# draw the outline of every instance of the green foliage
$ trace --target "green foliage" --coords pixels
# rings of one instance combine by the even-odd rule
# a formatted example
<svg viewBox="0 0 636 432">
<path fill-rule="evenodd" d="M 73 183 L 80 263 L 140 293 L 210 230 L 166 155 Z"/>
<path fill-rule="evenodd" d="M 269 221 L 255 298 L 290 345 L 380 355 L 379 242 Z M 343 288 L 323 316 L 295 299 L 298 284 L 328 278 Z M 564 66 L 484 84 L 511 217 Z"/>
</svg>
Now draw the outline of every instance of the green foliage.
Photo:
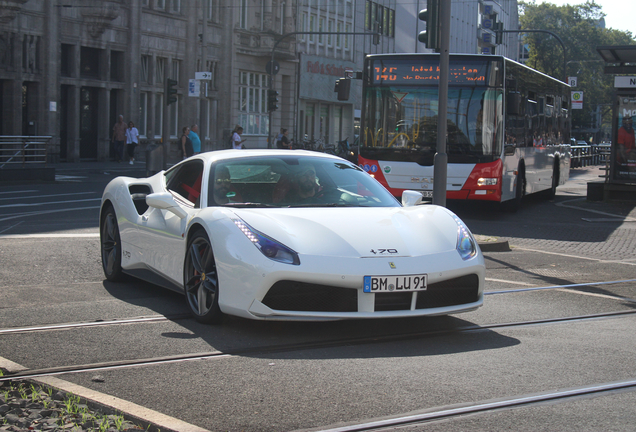
<svg viewBox="0 0 636 432">
<path fill-rule="evenodd" d="M 604 62 L 596 50 L 597 46 L 612 45 L 627 45 L 636 44 L 636 40 L 631 32 L 602 28 L 601 24 L 605 16 L 600 5 L 591 0 L 581 4 L 558 6 L 551 3 L 536 4 L 532 1 L 519 1 L 520 29 L 548 30 L 558 34 L 565 44 L 567 60 L 566 74 L 563 70 L 563 50 L 557 40 L 548 34 L 538 33 L 523 34 L 524 41 L 529 46 L 529 59 L 527 65 L 563 81 L 566 76 L 576 76 L 578 80 L 577 90 L 584 92 L 583 110 L 572 110 L 572 129 L 587 129 L 597 126 L 595 113 L 598 108 L 602 114 L 602 129 L 606 132 L 611 131 L 611 106 L 613 91 L 613 75 L 604 74 Z"/>
</svg>

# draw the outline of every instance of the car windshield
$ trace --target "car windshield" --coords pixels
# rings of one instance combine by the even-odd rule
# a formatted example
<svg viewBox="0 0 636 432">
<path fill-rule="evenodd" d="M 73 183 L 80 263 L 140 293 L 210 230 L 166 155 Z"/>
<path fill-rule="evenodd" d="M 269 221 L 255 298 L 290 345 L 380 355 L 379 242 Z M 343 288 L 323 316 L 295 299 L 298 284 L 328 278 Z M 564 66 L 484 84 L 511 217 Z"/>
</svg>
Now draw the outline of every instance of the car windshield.
<svg viewBox="0 0 636 432">
<path fill-rule="evenodd" d="M 364 207 L 396 207 L 400 205 L 398 201 L 374 179 L 355 165 L 344 160 L 320 157 L 291 156 L 280 156 L 246 157 L 216 162 L 211 171 L 209 185 L 208 206 L 255 207 L 328 207 L 341 206 Z"/>
</svg>

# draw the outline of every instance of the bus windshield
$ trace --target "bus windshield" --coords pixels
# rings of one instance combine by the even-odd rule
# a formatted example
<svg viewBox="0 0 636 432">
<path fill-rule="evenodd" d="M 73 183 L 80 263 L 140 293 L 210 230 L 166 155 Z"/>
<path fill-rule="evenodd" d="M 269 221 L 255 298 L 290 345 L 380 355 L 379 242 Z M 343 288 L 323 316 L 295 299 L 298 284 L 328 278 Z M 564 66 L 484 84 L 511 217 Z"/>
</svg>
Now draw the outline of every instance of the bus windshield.
<svg viewBox="0 0 636 432">
<path fill-rule="evenodd" d="M 437 126 L 439 100 L 437 86 L 366 87 L 363 126 L 360 153 L 362 157 L 375 160 L 416 162 L 421 165 L 433 165 L 433 159 L 437 149 Z M 503 90 L 496 88 L 468 86 L 451 86 L 448 91 L 447 124 L 447 151 L 449 163 L 468 163 L 491 162 L 500 157 L 502 150 Z"/>
</svg>

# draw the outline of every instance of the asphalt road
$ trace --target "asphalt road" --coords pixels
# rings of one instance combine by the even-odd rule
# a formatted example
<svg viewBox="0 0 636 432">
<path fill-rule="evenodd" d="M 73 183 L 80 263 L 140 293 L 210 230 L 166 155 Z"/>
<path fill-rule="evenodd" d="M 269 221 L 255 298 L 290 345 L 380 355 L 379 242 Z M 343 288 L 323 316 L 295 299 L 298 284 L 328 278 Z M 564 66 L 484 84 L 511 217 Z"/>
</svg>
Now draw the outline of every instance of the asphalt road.
<svg viewBox="0 0 636 432">
<path fill-rule="evenodd" d="M 328 430 L 362 430 L 373 421 L 384 430 L 429 431 L 538 430 L 633 431 L 636 414 L 636 340 L 633 329 L 636 324 L 636 212 L 632 204 L 586 202 L 586 181 L 597 181 L 598 168 L 573 169 L 569 183 L 558 189 L 555 201 L 528 197 L 519 213 L 501 213 L 492 206 L 467 203 L 448 203 L 480 238 L 510 244 L 510 252 L 485 252 L 487 266 L 485 306 L 474 312 L 444 317 L 315 323 L 260 322 L 228 317 L 221 326 L 203 326 L 188 318 L 184 297 L 138 280 L 117 284 L 105 281 L 100 265 L 98 226 L 99 197 L 107 181 L 118 175 L 144 176 L 143 166 L 84 164 L 58 167 L 56 184 L 0 185 L 0 367 L 29 370 L 101 364 L 110 368 L 40 378 L 154 422 L 163 430 L 260 431 Z M 111 368 L 116 362 L 142 359 L 154 361 L 132 367 Z M 77 323 L 74 327 L 27 330 L 32 326 L 55 325 Z M 604 390 L 588 392 L 599 385 L 610 385 Z"/>
</svg>

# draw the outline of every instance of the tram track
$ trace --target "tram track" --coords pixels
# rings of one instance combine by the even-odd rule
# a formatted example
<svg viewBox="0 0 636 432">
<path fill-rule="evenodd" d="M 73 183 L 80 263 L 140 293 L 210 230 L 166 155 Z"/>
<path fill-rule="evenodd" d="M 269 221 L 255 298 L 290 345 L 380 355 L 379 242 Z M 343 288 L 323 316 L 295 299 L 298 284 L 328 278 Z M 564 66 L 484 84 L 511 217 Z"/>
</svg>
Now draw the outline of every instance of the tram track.
<svg viewBox="0 0 636 432">
<path fill-rule="evenodd" d="M 186 319 L 192 316 L 188 314 L 175 314 L 171 315 L 156 315 L 114 319 L 67 323 L 41 325 L 18 327 L 0 328 L 0 336 L 10 334 L 62 330 L 66 330 L 78 328 L 119 325 L 130 324 L 138 324 Z M 541 287 L 530 286 L 526 287 L 491 291 L 485 291 L 484 296 L 521 293 L 521 292 L 567 289 L 608 285 L 636 282 L 636 279 L 593 282 L 545 286 Z M 636 299 L 618 296 L 607 296 L 618 301 L 636 302 Z"/>
<path fill-rule="evenodd" d="M 611 312 L 583 315 L 483 325 L 471 325 L 452 328 L 377 336 L 344 338 L 312 342 L 284 344 L 233 349 L 222 351 L 182 354 L 86 364 L 25 370 L 0 376 L 0 382 L 69 374 L 148 366 L 163 364 L 185 362 L 199 360 L 209 360 L 242 356 L 265 355 L 269 354 L 331 348 L 412 340 L 434 337 L 442 335 L 466 333 L 508 328 L 519 328 L 540 325 L 561 324 L 571 322 L 578 322 L 602 319 L 613 319 L 636 315 L 636 310 L 624 310 Z"/>
<path fill-rule="evenodd" d="M 473 404 L 437 409 L 433 411 L 381 420 L 367 422 L 333 428 L 311 429 L 316 432 L 357 432 L 390 430 L 395 432 L 395 428 L 406 428 L 439 420 L 446 420 L 472 414 L 503 410 L 523 406 L 527 407 L 555 401 L 564 401 L 603 393 L 614 392 L 627 389 L 636 390 L 636 380 L 625 380 L 625 381 L 597 384 L 559 391 L 552 391 L 539 394 L 525 395 Z"/>
</svg>

